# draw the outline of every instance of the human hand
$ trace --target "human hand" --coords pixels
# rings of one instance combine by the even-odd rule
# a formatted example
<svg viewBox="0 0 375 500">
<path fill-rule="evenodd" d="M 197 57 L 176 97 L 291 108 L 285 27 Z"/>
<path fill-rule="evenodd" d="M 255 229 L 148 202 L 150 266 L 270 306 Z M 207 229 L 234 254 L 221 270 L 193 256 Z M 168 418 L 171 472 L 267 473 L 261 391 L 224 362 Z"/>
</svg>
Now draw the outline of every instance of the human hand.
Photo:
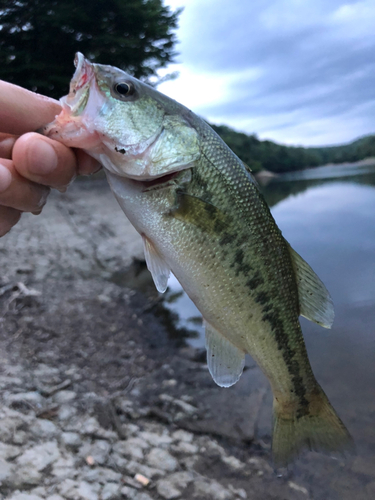
<svg viewBox="0 0 375 500">
<path fill-rule="evenodd" d="M 61 110 L 60 103 L 52 99 L 29 91 L 6 82 L 0 81 L 0 237 L 7 233 L 19 220 L 22 212 L 40 213 L 45 203 L 51 187 L 64 191 L 77 175 L 86 175 L 97 171 L 100 167 L 99 163 L 81 150 L 76 150 L 69 148 L 58 142 L 33 132 L 52 121 Z"/>
</svg>

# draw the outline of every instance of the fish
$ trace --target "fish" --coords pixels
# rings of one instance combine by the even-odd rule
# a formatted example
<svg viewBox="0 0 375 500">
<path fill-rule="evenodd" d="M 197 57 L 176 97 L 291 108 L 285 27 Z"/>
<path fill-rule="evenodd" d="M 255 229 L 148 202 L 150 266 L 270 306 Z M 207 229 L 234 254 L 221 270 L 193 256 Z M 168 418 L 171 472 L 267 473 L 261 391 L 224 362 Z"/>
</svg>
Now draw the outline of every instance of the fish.
<svg viewBox="0 0 375 500">
<path fill-rule="evenodd" d="M 333 303 L 327 289 L 312 269 L 284 238 L 273 217 L 248 166 L 237 157 L 205 121 L 184 106 L 117 68 L 91 62 L 78 52 L 75 58 L 76 69 L 70 84 L 69 94 L 61 99 L 62 111 L 43 131 L 46 135 L 71 147 L 83 149 L 102 164 L 112 191 L 125 214 L 142 237 L 146 262 L 158 292 L 165 292 L 171 271 L 201 313 L 204 321 L 208 368 L 213 379 L 220 387 L 230 387 L 238 381 L 244 369 L 246 352 L 251 355 L 270 382 L 273 394 L 273 431 L 272 446 L 273 460 L 277 466 L 285 466 L 299 456 L 304 449 L 342 453 L 353 448 L 353 440 L 314 376 L 308 357 L 299 320 L 300 315 L 326 328 L 330 328 L 334 318 Z"/>
</svg>

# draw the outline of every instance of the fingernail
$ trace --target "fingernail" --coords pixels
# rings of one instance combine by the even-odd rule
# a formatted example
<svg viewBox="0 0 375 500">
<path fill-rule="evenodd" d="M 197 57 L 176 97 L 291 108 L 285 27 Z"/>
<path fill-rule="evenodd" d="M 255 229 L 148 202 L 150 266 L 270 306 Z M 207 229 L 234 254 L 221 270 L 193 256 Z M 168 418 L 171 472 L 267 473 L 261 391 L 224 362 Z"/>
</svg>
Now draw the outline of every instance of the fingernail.
<svg viewBox="0 0 375 500">
<path fill-rule="evenodd" d="M 40 199 L 37 206 L 42 208 L 46 203 L 48 197 L 50 193 L 50 188 L 46 188 L 40 198 Z"/>
<path fill-rule="evenodd" d="M 0 164 L 0 193 L 1 193 L 7 190 L 10 185 L 12 181 L 12 176 L 10 171 L 4 165 Z"/>
<path fill-rule="evenodd" d="M 29 164 L 29 171 L 34 174 L 41 175 L 48 174 L 52 172 L 56 169 L 58 162 L 57 155 L 53 147 L 44 140 L 35 140 L 30 147 L 28 156 Z"/>
</svg>

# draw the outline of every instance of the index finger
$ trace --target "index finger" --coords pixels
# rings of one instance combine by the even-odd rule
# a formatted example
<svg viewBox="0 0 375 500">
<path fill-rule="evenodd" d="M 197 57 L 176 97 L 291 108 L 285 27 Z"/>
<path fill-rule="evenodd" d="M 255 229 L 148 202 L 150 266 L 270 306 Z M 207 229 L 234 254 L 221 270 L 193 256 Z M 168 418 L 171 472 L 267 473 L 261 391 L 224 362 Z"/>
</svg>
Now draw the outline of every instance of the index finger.
<svg viewBox="0 0 375 500">
<path fill-rule="evenodd" d="M 0 80 L 0 132 L 18 135 L 37 130 L 53 120 L 56 115 L 60 113 L 61 109 L 59 102 L 53 99 L 30 91 L 18 86 Z"/>
</svg>

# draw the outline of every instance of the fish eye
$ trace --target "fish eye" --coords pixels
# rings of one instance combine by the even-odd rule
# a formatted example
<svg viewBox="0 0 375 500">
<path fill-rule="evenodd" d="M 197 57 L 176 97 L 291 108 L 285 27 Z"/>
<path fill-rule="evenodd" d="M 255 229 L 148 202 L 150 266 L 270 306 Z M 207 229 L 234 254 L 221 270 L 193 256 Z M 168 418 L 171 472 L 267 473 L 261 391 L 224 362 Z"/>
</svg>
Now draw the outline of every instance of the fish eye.
<svg viewBox="0 0 375 500">
<path fill-rule="evenodd" d="M 119 82 L 121 83 L 116 83 L 114 86 L 114 90 L 120 95 L 126 97 L 131 96 L 134 92 L 134 87 L 131 83 L 123 82 Z"/>
</svg>

